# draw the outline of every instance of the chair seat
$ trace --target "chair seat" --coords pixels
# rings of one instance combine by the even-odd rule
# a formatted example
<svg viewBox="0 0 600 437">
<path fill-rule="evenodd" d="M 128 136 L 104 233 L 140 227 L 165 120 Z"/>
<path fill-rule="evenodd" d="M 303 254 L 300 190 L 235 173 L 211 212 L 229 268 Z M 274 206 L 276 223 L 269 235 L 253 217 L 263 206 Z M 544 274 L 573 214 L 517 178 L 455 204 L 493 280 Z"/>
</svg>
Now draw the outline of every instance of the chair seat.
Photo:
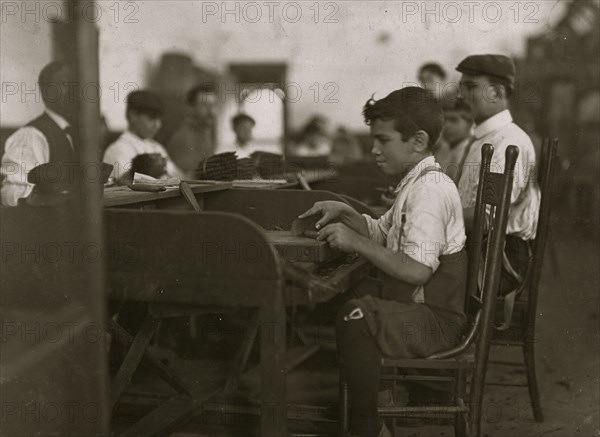
<svg viewBox="0 0 600 437">
<path fill-rule="evenodd" d="M 410 368 L 417 369 L 469 369 L 474 367 L 475 357 L 475 348 L 471 346 L 468 350 L 452 358 L 435 359 L 419 358 L 382 358 L 382 367 Z"/>
</svg>

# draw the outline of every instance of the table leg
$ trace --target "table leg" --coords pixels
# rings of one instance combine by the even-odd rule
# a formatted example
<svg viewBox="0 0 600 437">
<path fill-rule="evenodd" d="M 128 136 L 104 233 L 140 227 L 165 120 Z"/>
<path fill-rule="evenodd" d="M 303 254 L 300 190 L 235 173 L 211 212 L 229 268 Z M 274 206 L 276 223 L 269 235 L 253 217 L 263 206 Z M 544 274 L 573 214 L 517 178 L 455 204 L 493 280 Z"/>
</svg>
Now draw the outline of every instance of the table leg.
<svg viewBox="0 0 600 437">
<path fill-rule="evenodd" d="M 111 409 L 115 406 L 133 376 L 143 357 L 147 347 L 158 326 L 159 321 L 147 315 L 134 339 L 130 348 L 112 384 L 111 391 Z"/>
<path fill-rule="evenodd" d="M 261 338 L 261 437 L 283 437 L 287 435 L 286 354 L 286 320 L 285 305 L 281 288 L 272 293 L 265 293 L 260 310 Z"/>
</svg>

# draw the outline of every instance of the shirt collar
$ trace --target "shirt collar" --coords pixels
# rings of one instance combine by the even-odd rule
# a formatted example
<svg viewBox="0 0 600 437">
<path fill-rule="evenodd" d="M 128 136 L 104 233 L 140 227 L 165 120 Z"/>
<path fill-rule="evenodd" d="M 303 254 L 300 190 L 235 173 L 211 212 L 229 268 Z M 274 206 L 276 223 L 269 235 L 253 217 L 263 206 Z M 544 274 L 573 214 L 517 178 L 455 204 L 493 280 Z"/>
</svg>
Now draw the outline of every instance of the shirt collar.
<svg viewBox="0 0 600 437">
<path fill-rule="evenodd" d="M 48 116 L 63 130 L 68 127 L 70 126 L 69 122 L 63 117 L 57 113 L 45 107 L 45 111 Z"/>
<path fill-rule="evenodd" d="M 125 138 L 123 139 L 128 139 L 136 141 L 143 141 L 143 139 L 138 136 L 131 131 L 131 130 L 128 129 L 124 131 L 122 135 Z"/>
<path fill-rule="evenodd" d="M 427 156 L 427 157 L 418 162 L 402 179 L 394 192 L 398 193 L 410 182 L 416 179 L 426 168 L 431 167 L 438 167 L 439 165 L 435 160 L 434 156 Z"/>
<path fill-rule="evenodd" d="M 140 137 L 136 134 L 131 131 L 131 130 L 128 129 L 124 131 L 122 135 L 123 135 L 124 139 L 137 142 L 154 142 L 154 140 L 150 138 L 145 139 Z"/>
<path fill-rule="evenodd" d="M 475 127 L 474 134 L 476 139 L 480 139 L 485 136 L 493 132 L 510 124 L 513 120 L 510 111 L 506 109 L 494 115 Z"/>
</svg>

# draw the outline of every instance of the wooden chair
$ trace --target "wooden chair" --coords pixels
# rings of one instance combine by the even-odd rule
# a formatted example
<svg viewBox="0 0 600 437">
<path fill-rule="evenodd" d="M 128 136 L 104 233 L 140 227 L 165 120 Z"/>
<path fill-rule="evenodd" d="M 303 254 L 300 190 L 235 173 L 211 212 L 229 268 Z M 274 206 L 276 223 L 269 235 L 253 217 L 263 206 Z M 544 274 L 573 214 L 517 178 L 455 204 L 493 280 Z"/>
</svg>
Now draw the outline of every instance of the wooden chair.
<svg viewBox="0 0 600 437">
<path fill-rule="evenodd" d="M 538 218 L 538 222 L 536 238 L 532 248 L 532 253 L 528 270 L 517 294 L 517 298 L 514 304 L 512 315 L 504 330 L 494 330 L 492 337 L 492 344 L 497 345 L 522 348 L 524 359 L 523 363 L 499 361 L 491 361 L 489 363 L 513 366 L 525 366 L 527 379 L 527 384 L 487 383 L 492 385 L 528 386 L 530 400 L 535 420 L 543 423 L 544 418 L 541 406 L 535 363 L 535 330 L 539 289 L 548 234 L 555 173 L 558 160 L 558 139 L 553 140 L 545 139 L 542 148 L 538 169 L 538 181 L 542 195 Z M 503 302 L 501 298 L 498 303 L 502 309 Z"/>
<path fill-rule="evenodd" d="M 510 145 L 506 151 L 505 174 L 490 173 L 490 164 L 493 151 L 492 145 L 486 143 L 482 148 L 482 159 L 472 235 L 469 244 L 469 253 L 476 255 L 469 257 L 466 306 L 469 319 L 469 329 L 459 345 L 449 350 L 440 352 L 425 358 L 400 359 L 382 358 L 383 368 L 424 369 L 447 370 L 451 376 L 385 375 L 382 379 L 398 381 L 441 381 L 454 383 L 454 405 L 411 406 L 403 407 L 390 406 L 377 408 L 380 417 L 427 417 L 443 415 L 453 415 L 456 436 L 481 436 L 481 419 L 483 392 L 490 344 L 493 328 L 493 317 L 502 264 L 502 253 L 504 245 L 515 164 L 518 156 L 518 148 Z M 349 421 L 349 384 L 341 375 L 339 390 L 340 402 L 339 431 L 342 436 L 347 432 Z M 488 234 L 484 262 L 480 257 L 483 247 L 486 209 L 489 205 L 492 226 Z M 472 371 L 468 401 L 466 397 L 466 371 Z M 483 285 L 481 293 L 478 286 L 478 272 L 483 261 Z"/>
</svg>

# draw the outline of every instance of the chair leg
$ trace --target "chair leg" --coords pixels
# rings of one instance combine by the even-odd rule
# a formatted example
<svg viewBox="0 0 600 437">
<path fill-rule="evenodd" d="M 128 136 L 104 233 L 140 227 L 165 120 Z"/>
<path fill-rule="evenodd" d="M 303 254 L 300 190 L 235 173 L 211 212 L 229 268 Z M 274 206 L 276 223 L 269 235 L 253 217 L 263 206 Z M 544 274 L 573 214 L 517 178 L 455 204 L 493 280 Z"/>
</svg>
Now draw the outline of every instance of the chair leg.
<svg viewBox="0 0 600 437">
<path fill-rule="evenodd" d="M 466 429 L 468 437 L 482 437 L 481 422 L 483 397 L 485 384 L 485 374 L 478 382 L 476 381 L 474 375 L 471 379 L 469 393 L 468 407 L 468 411 Z"/>
<path fill-rule="evenodd" d="M 455 372 L 455 402 L 458 406 L 459 403 L 464 403 L 466 390 L 466 375 L 464 370 L 460 369 Z M 467 437 L 467 413 L 456 413 L 454 416 L 454 433 L 455 437 Z"/>
<path fill-rule="evenodd" d="M 532 408 L 535 420 L 538 422 L 544 422 L 544 418 L 541 405 L 540 396 L 536 372 L 535 353 L 533 339 L 527 339 L 523 347 L 523 351 L 527 378 L 527 384 Z"/>
<path fill-rule="evenodd" d="M 348 381 L 345 376 L 342 369 L 340 369 L 339 394 L 339 406 L 338 429 L 338 433 L 340 437 L 342 437 L 348 432 L 349 428 L 349 385 Z"/>
</svg>

